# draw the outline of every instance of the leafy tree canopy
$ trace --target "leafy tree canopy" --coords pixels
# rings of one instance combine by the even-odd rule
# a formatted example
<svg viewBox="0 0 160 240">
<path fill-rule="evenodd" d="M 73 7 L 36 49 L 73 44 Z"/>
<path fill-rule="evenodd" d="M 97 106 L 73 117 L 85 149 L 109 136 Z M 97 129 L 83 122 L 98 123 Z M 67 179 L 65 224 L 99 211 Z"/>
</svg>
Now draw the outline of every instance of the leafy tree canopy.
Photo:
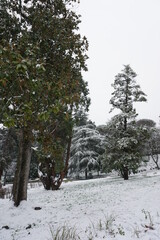
<svg viewBox="0 0 160 240">
<path fill-rule="evenodd" d="M 2 20 L 0 26 L 0 97 L 0 111 L 1 123 L 8 127 L 15 127 L 21 131 L 22 144 L 21 149 L 22 154 L 18 159 L 24 163 L 19 163 L 17 170 L 19 177 L 23 176 L 27 179 L 30 162 L 30 157 L 31 146 L 35 138 L 39 141 L 45 154 L 61 155 L 65 148 L 64 146 L 70 138 L 72 131 L 74 113 L 81 104 L 86 109 L 88 109 L 89 104 L 87 83 L 82 78 L 82 70 L 87 71 L 86 63 L 87 57 L 86 52 L 88 48 L 88 43 L 86 38 L 81 36 L 78 31 L 79 29 L 80 17 L 73 10 L 73 5 L 78 1 L 72 0 L 51 0 L 47 1 L 39 0 L 28 0 L 22 1 L 12 0 L 2 0 L 0 3 L 1 14 Z M 27 183 L 26 179 L 19 179 L 16 183 Z M 25 191 L 21 190 L 21 194 L 27 191 L 25 186 Z M 18 170 L 21 166 L 26 166 L 22 169 Z M 26 195 L 21 197 L 26 200 Z M 28 152 L 27 156 L 23 152 Z M 60 150 L 57 154 L 56 149 Z M 21 170 L 25 172 L 20 174 Z"/>
</svg>

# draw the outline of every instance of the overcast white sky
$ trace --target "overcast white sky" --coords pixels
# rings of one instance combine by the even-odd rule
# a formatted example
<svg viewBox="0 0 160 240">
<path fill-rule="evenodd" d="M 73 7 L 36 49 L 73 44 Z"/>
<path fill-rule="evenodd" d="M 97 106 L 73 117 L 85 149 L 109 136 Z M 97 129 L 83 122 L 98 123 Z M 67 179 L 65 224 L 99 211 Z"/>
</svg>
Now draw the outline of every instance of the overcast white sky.
<svg viewBox="0 0 160 240">
<path fill-rule="evenodd" d="M 84 74 L 84 79 L 89 83 L 90 95 L 92 103 L 90 107 L 89 118 L 97 124 L 104 124 L 117 112 L 109 113 L 111 106 L 109 103 L 113 89 L 110 84 L 114 82 L 114 77 L 123 69 L 123 65 L 129 64 L 137 74 L 137 83 L 140 84 L 141 88 L 147 95 L 148 103 L 136 103 L 136 108 L 139 115 L 138 118 L 147 118 L 152 119 L 158 123 L 159 121 L 160 109 L 159 104 L 160 106 L 160 0 L 80 0 L 78 10 L 82 16 L 81 18 L 82 22 L 80 25 L 81 34 L 86 36 L 89 42 L 89 50 L 88 54 L 89 58 L 88 62 L 88 72 Z"/>
</svg>

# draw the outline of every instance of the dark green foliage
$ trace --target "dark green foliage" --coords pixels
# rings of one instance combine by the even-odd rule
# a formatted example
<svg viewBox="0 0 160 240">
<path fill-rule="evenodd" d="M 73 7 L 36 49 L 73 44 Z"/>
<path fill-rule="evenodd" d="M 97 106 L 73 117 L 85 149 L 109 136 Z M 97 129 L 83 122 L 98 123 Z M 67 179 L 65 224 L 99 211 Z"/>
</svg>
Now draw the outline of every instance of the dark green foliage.
<svg viewBox="0 0 160 240">
<path fill-rule="evenodd" d="M 148 150 L 151 157 L 153 161 L 156 165 L 157 169 L 160 169 L 159 157 L 160 153 L 160 129 L 156 128 L 152 128 L 151 130 L 150 128 L 150 138 L 148 142 L 148 148 L 149 146 Z"/>
<path fill-rule="evenodd" d="M 136 122 L 137 127 L 138 126 L 142 126 L 141 127 L 145 128 L 148 133 L 148 138 L 146 140 L 145 145 L 143 151 L 144 151 L 144 155 L 147 155 L 152 157 L 154 162 L 154 156 L 155 154 L 155 158 L 158 160 L 158 156 L 160 153 L 160 131 L 158 127 L 156 127 L 156 123 L 153 120 L 149 119 L 141 119 Z M 158 163 L 158 161 L 156 162 Z"/>
<path fill-rule="evenodd" d="M 69 115 L 79 103 L 83 105 L 87 106 L 88 100 L 86 96 L 88 93 L 87 85 L 83 80 L 81 74 L 81 70 L 87 70 L 85 62 L 87 58 L 85 53 L 87 49 L 88 45 L 86 38 L 81 38 L 80 34 L 76 33 L 80 21 L 78 16 L 66 6 L 73 1 L 45 1 L 36 1 L 30 1 L 29 5 L 22 5 L 21 1 L 9 1 L 2 1 L 1 6 L 4 10 L 3 19 L 5 22 L 7 13 L 7 23 L 11 29 L 8 34 L 4 32 L 2 27 L 3 38 L 0 42 L 1 52 L 1 73 L 0 80 L 1 86 L 0 90 L 1 96 L 1 118 L 3 123 L 8 126 L 15 126 L 19 128 L 30 125 L 30 129 L 39 130 L 48 121 L 53 123 L 52 131 L 57 125 L 57 121 L 61 118 L 67 119 Z M 13 34 L 11 30 L 14 29 L 14 20 L 18 27 L 16 33 Z M 13 12 L 13 15 L 8 14 L 9 9 Z M 8 29 L 8 25 L 5 27 Z"/>
<path fill-rule="evenodd" d="M 160 145 L 160 129 L 156 127 L 156 123 L 152 120 L 148 119 L 142 119 L 136 122 L 137 125 L 142 126 L 145 128 L 148 133 L 148 138 L 145 143 L 143 150 L 143 154 L 147 156 L 151 156 L 151 157 L 153 161 L 156 165 L 157 169 L 160 169 L 159 163 Z"/>
<path fill-rule="evenodd" d="M 24 178 L 22 182 L 21 176 L 28 177 L 30 162 L 30 158 L 24 159 L 31 155 L 31 147 L 36 138 L 44 155 L 51 154 L 56 162 L 61 158 L 61 164 L 64 159 L 64 153 L 72 135 L 73 115 L 80 105 L 87 109 L 89 105 L 87 83 L 83 81 L 81 70 L 87 70 L 86 64 L 88 44 L 87 39 L 81 36 L 78 32 L 80 20 L 78 15 L 69 6 L 76 1 L 68 0 L 60 0 L 52 1 L 34 0 L 28 1 L 4 0 L 0 2 L 0 6 L 2 17 L 2 23 L 0 27 L 1 36 L 0 41 L 0 111 L 1 123 L 8 127 L 15 127 L 19 132 L 23 144 L 19 145 L 19 154 L 15 180 L 16 184 L 28 181 Z M 26 193 L 24 195 L 22 200 L 26 199 Z M 26 149 L 25 143 L 27 143 L 28 149 Z M 28 156 L 23 152 L 28 152 Z"/>
<path fill-rule="evenodd" d="M 151 128 L 156 126 L 156 124 L 153 120 L 149 119 L 141 119 L 137 121 L 136 122 L 137 126 L 148 127 L 146 128 Z"/>
<path fill-rule="evenodd" d="M 79 109 L 75 112 L 75 117 L 74 115 L 75 121 L 75 125 L 78 126 L 82 126 L 87 124 L 88 120 L 88 116 L 85 110 L 86 109 L 81 108 Z"/>
</svg>

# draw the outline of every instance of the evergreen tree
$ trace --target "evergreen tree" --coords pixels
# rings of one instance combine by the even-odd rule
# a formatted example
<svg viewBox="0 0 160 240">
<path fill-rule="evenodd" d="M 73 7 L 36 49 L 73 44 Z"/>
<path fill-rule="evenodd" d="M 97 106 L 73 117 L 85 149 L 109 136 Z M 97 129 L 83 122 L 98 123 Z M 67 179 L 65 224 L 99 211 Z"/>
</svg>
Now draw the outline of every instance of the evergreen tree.
<svg viewBox="0 0 160 240">
<path fill-rule="evenodd" d="M 75 121 L 75 125 L 78 126 L 82 126 L 87 124 L 88 120 L 88 116 L 84 108 L 81 107 L 81 108 L 76 111 L 74 117 Z"/>
<path fill-rule="evenodd" d="M 114 84 L 112 84 L 113 89 L 114 87 L 114 92 L 112 93 L 112 97 L 110 101 L 110 103 L 112 106 L 111 110 L 112 112 L 115 108 L 116 109 L 120 110 L 121 114 L 123 114 L 123 121 L 124 131 L 127 130 L 127 121 L 133 119 L 137 116 L 136 111 L 133 105 L 134 102 L 141 102 L 146 101 L 145 93 L 141 90 L 139 85 L 137 85 L 136 80 L 136 78 L 137 74 L 133 71 L 129 65 L 125 65 L 123 70 L 122 71 L 122 72 L 115 76 Z"/>
<path fill-rule="evenodd" d="M 142 140 L 146 137 L 144 129 L 136 127 L 135 121 L 136 115 L 137 117 L 136 111 L 133 105 L 134 102 L 141 102 L 146 101 L 145 94 L 141 91 L 140 87 L 136 82 L 136 74 L 129 65 L 126 65 L 122 71 L 122 73 L 119 73 L 115 78 L 114 84 L 111 85 L 115 88 L 110 101 L 112 105 L 111 111 L 116 108 L 116 109 L 120 110 L 120 114 L 114 117 L 108 125 L 108 130 L 109 134 L 107 139 L 108 141 L 106 152 L 106 159 L 104 162 L 104 168 L 108 169 L 112 169 L 119 170 L 124 179 L 128 180 L 128 175 L 130 171 L 135 172 L 139 165 L 141 157 L 140 150 L 139 148 Z"/>
<path fill-rule="evenodd" d="M 69 0 L 44 1 L 40 0 L 28 1 L 4 0 L 0 2 L 0 9 L 2 9 L 2 24 L 0 26 L 1 37 L 0 42 L 0 96 L 0 108 L 1 122 L 8 127 L 14 126 L 19 132 L 19 153 L 13 189 L 13 199 L 17 207 L 22 200 L 27 200 L 27 184 L 28 180 L 31 156 L 31 148 L 36 136 L 46 154 L 56 154 L 56 144 L 58 144 L 62 150 L 61 155 L 64 149 L 64 142 L 58 139 L 63 136 L 59 132 L 65 127 L 71 126 L 65 137 L 65 143 L 70 140 L 72 127 L 72 115 L 74 111 L 80 104 L 88 107 L 88 101 L 87 96 L 88 92 L 87 85 L 82 79 L 81 70 L 87 70 L 86 65 L 86 52 L 88 45 L 86 38 L 82 38 L 77 32 L 80 21 L 78 16 L 68 6 L 75 1 Z M 56 138 L 55 145 L 51 147 Z M 63 142 L 63 146 L 59 145 Z"/>
<path fill-rule="evenodd" d="M 105 150 L 104 141 L 105 138 L 97 131 L 96 127 L 92 122 L 88 122 L 86 125 L 75 127 L 74 129 L 71 148 L 71 156 L 69 162 L 69 173 L 71 174 L 75 174 L 78 178 L 80 173 L 85 173 L 85 177 L 87 180 L 88 175 L 88 171 L 90 171 L 95 170 L 99 172 L 101 168 L 101 162 L 99 161 L 99 157 L 103 154 Z"/>
</svg>

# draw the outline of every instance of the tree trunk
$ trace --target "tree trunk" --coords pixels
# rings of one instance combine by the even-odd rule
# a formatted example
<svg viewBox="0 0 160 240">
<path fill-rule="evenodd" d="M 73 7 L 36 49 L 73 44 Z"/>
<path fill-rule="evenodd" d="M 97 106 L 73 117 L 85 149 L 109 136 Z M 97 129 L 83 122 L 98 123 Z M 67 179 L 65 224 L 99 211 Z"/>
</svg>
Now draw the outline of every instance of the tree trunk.
<svg viewBox="0 0 160 240">
<path fill-rule="evenodd" d="M 127 167 L 124 167 L 123 170 L 123 176 L 124 180 L 128 180 L 129 176 L 129 172 Z"/>
<path fill-rule="evenodd" d="M 127 117 L 124 117 L 124 131 L 128 130 L 127 129 Z"/>
<path fill-rule="evenodd" d="M 70 152 L 71 146 L 72 136 L 70 136 L 68 142 L 67 151 L 66 156 L 64 169 L 60 172 L 60 175 L 56 182 L 54 180 L 54 184 L 52 184 L 52 190 L 58 190 L 60 187 L 62 183 L 65 176 L 67 175 L 68 169 L 69 160 L 70 156 Z"/>
<path fill-rule="evenodd" d="M 159 164 L 156 162 L 157 169 L 160 170 Z"/>
<path fill-rule="evenodd" d="M 45 189 L 48 190 L 52 190 L 52 185 L 54 180 L 56 176 L 55 169 L 55 164 L 53 163 L 52 162 L 50 158 L 45 158 L 43 165 L 42 163 L 41 166 L 39 168 L 43 175 L 41 177 L 40 175 L 40 180 L 41 180 L 43 184 Z M 45 166 L 45 171 L 43 171 L 43 167 Z"/>
<path fill-rule="evenodd" d="M 154 157 L 154 154 L 151 154 L 152 159 L 156 165 L 157 169 L 160 170 L 159 163 L 158 165 L 159 156 L 157 153 Z"/>
<path fill-rule="evenodd" d="M 2 178 L 3 170 L 0 166 L 0 189 L 2 186 L 1 180 Z"/>
<path fill-rule="evenodd" d="M 88 172 L 86 167 L 85 172 L 85 179 L 88 179 Z"/>
<path fill-rule="evenodd" d="M 7 185 L 6 184 L 7 172 L 6 170 L 4 174 L 4 179 L 3 186 Z"/>
<path fill-rule="evenodd" d="M 66 157 L 64 167 L 64 169 L 60 172 L 58 177 L 56 177 L 56 171 L 54 163 L 50 164 L 52 162 L 48 159 L 46 159 L 45 163 L 44 163 L 46 167 L 46 171 L 40 178 L 43 184 L 45 189 L 48 190 L 58 190 L 60 187 L 62 183 L 64 178 L 67 174 L 68 169 L 68 165 L 70 156 L 70 152 L 71 144 L 72 137 L 70 137 L 68 143 Z M 41 170 L 40 168 L 41 172 L 43 172 L 42 169 Z"/>
<path fill-rule="evenodd" d="M 129 178 L 129 172 L 128 167 L 121 166 L 123 167 L 120 169 L 120 172 L 121 176 L 125 179 L 123 180 L 128 180 Z"/>
<path fill-rule="evenodd" d="M 31 154 L 31 148 L 30 131 L 26 130 L 22 130 L 20 134 L 19 148 L 19 152 L 16 169 L 14 181 L 13 186 L 13 199 L 15 206 L 19 206 L 20 202 L 23 200 L 27 200 L 27 189 L 29 173 L 30 168 Z"/>
</svg>

